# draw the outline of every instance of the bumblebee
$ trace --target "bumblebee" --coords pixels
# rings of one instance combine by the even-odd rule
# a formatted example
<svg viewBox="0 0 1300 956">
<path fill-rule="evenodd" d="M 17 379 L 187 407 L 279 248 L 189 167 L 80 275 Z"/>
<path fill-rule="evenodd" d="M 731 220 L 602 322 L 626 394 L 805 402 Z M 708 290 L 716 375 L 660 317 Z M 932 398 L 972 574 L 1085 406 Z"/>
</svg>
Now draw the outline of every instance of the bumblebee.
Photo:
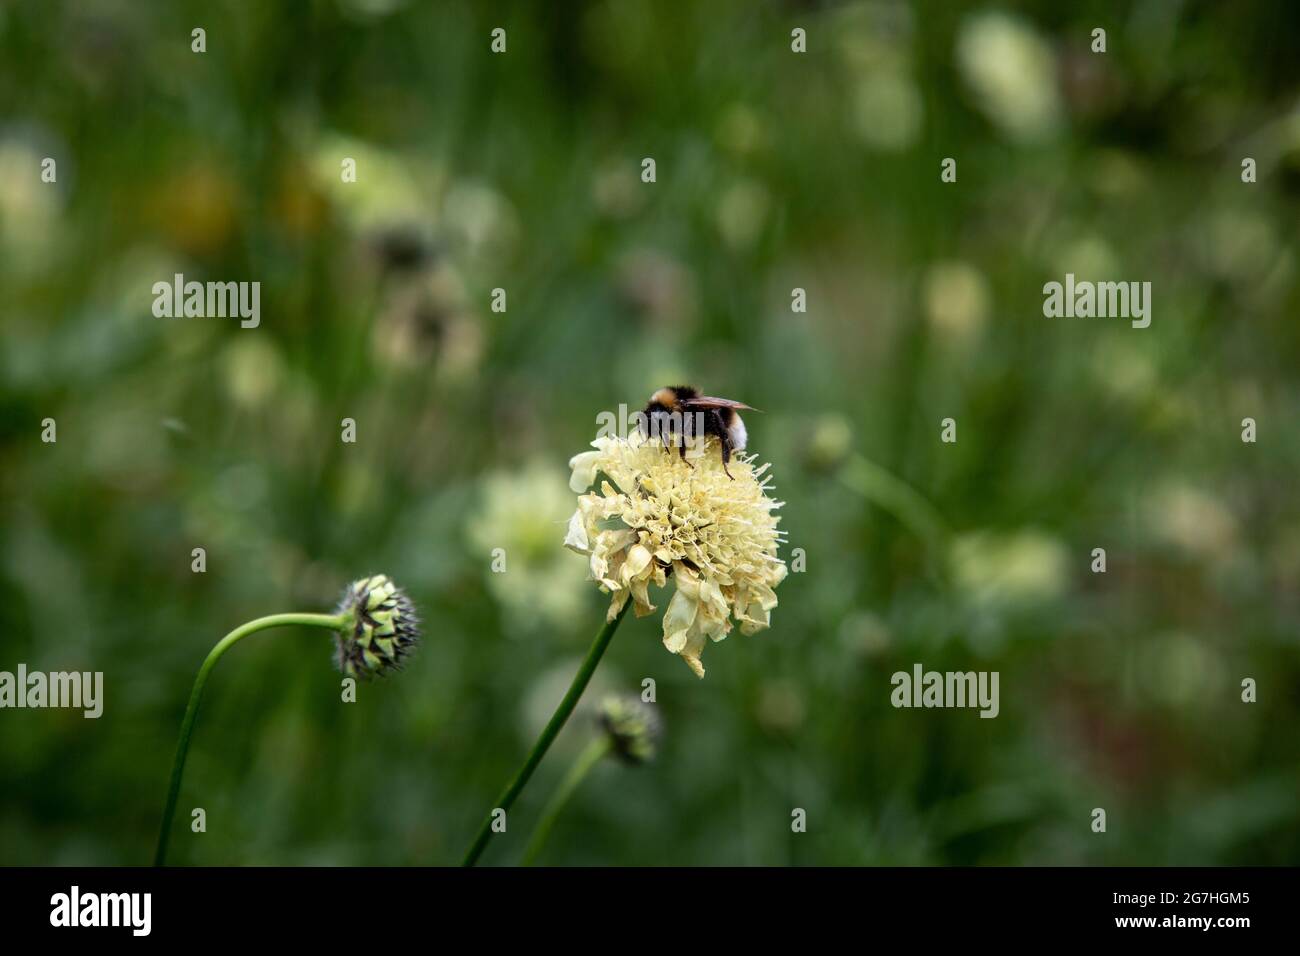
<svg viewBox="0 0 1300 956">
<path fill-rule="evenodd" d="M 666 449 L 671 450 L 670 435 L 674 438 L 682 459 L 686 458 L 687 441 L 691 436 L 716 437 L 719 443 L 724 473 L 734 480 L 727 467 L 732 453 L 746 448 L 747 432 L 738 410 L 757 410 L 746 404 L 728 399 L 701 395 L 694 386 L 680 385 L 661 388 L 653 393 L 639 420 L 639 428 L 645 437 L 658 436 Z"/>
</svg>

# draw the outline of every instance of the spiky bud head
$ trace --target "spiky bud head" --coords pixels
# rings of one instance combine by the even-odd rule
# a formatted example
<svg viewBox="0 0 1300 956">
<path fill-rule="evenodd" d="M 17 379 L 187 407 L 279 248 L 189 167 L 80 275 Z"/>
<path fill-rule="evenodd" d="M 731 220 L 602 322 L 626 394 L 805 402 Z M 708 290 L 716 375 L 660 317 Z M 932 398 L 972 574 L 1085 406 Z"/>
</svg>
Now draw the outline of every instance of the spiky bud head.
<svg viewBox="0 0 1300 956">
<path fill-rule="evenodd" d="M 602 728 L 609 739 L 614 753 L 626 762 L 634 764 L 644 764 L 654 759 L 661 731 L 661 722 L 655 706 L 631 695 L 610 695 L 603 699 L 598 710 L 598 717 Z"/>
<path fill-rule="evenodd" d="M 351 677 L 367 677 L 385 674 L 401 667 L 405 659 L 413 652 L 419 641 L 419 621 L 413 605 L 403 592 L 385 575 L 375 575 L 354 581 L 346 590 L 336 613 L 345 619 L 342 627 L 336 633 L 336 664 L 341 672 Z"/>
</svg>

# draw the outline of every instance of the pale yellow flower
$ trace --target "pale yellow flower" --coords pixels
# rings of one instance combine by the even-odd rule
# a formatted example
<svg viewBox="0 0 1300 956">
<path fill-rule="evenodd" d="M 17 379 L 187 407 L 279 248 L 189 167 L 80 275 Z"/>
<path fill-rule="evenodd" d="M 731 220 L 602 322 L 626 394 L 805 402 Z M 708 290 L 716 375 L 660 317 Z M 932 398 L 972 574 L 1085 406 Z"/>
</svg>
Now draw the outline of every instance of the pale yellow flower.
<svg viewBox="0 0 1300 956">
<path fill-rule="evenodd" d="M 781 538 L 775 511 L 782 503 L 769 498 L 768 464 L 755 467 L 755 456 L 736 454 L 730 465 L 734 481 L 724 473 L 717 443 L 711 438 L 702 453 L 683 462 L 676 451 L 636 434 L 629 439 L 602 436 L 592 443 L 596 451 L 580 453 L 571 460 L 573 490 L 580 493 L 577 510 L 570 520 L 565 546 L 589 557 L 590 576 L 612 599 L 608 615 L 612 619 L 631 598 L 637 617 L 653 613 L 649 587 L 675 586 L 663 616 L 663 641 L 669 651 L 680 655 L 699 677 L 705 674 L 699 658 L 707 640 L 721 641 L 737 622 L 743 634 L 769 627 L 771 610 L 778 604 L 774 589 L 788 572 L 776 551 Z M 605 475 L 597 491 L 588 491 L 599 474 Z"/>
</svg>

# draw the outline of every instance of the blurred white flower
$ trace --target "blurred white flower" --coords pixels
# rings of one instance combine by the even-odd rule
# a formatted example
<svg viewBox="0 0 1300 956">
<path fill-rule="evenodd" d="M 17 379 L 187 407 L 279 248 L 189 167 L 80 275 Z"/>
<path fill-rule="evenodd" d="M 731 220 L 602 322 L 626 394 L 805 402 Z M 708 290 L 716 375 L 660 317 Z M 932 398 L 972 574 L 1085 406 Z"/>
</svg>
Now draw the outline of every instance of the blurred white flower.
<svg viewBox="0 0 1300 956">
<path fill-rule="evenodd" d="M 858 137 L 869 147 L 884 151 L 903 151 L 914 145 L 920 134 L 924 111 L 924 104 L 920 93 L 910 76 L 900 70 L 880 70 L 866 75 L 854 87 L 851 105 L 851 120 Z"/>
<path fill-rule="evenodd" d="M 990 306 L 990 294 L 987 282 L 981 272 L 970 264 L 960 261 L 942 261 L 934 264 L 927 270 L 923 283 L 925 313 L 933 328 L 954 345 L 966 345 L 976 338 L 985 326 Z"/>
<path fill-rule="evenodd" d="M 1119 278 L 1120 268 L 1119 262 L 1109 242 L 1098 236 L 1076 236 L 1054 248 L 1052 258 L 1054 272 L 1061 276 L 1072 273 L 1079 280 L 1099 281 Z"/>
<path fill-rule="evenodd" d="M 1088 359 L 1089 369 L 1097 387 L 1115 398 L 1133 402 L 1140 402 L 1167 396 L 1164 390 L 1157 392 L 1159 374 L 1150 354 L 1130 337 L 1110 337 L 1100 339 Z"/>
<path fill-rule="evenodd" d="M 428 370 L 432 364 L 439 373 L 455 382 L 470 377 L 477 371 L 485 345 L 483 323 L 476 311 L 470 306 L 459 272 L 445 261 L 436 261 L 408 279 L 393 285 L 373 326 L 371 342 L 376 359 L 388 367 L 405 371 Z"/>
<path fill-rule="evenodd" d="M 463 244 L 470 257 L 502 252 L 517 240 L 520 230 L 514 207 L 501 192 L 484 182 L 461 180 L 453 183 L 444 197 L 442 209 L 446 229 L 454 241 Z"/>
<path fill-rule="evenodd" d="M 978 531 L 959 536 L 953 543 L 950 552 L 950 563 L 955 585 L 975 606 L 988 609 L 1009 608 L 1054 600 L 1064 592 L 1067 580 L 1069 557 L 1066 547 L 1057 539 L 1037 530 L 1027 529 L 1009 533 Z"/>
<path fill-rule="evenodd" d="M 1238 540 L 1238 522 L 1220 500 L 1192 486 L 1179 482 L 1172 482 L 1157 489 L 1151 497 L 1149 518 L 1152 529 L 1161 538 L 1172 545 L 1200 558 L 1222 561 L 1228 559 Z"/>
<path fill-rule="evenodd" d="M 760 183 L 750 180 L 741 180 L 725 190 L 717 201 L 716 220 L 720 234 L 732 249 L 743 250 L 750 248 L 758 238 L 766 220 L 770 203 L 768 192 Z"/>
<path fill-rule="evenodd" d="M 352 227 L 359 231 L 378 231 L 398 223 L 408 223 L 428 229 L 433 218 L 428 200 L 429 193 L 416 178 L 409 165 L 399 153 L 353 138 L 333 134 L 323 137 L 312 155 L 311 168 L 318 187 L 342 212 Z M 346 159 L 356 160 L 356 182 L 342 182 L 342 162 Z"/>
<path fill-rule="evenodd" d="M 5 265 L 24 268 L 36 267 L 44 263 L 57 238 L 63 201 L 63 188 L 61 182 L 45 183 L 41 180 L 43 154 L 32 144 L 21 138 L 0 138 L 0 257 Z M 62 177 L 69 175 L 71 171 L 65 167 L 59 170 Z"/>
<path fill-rule="evenodd" d="M 505 609 L 515 627 L 526 630 L 544 627 L 564 630 L 575 626 L 586 601 L 586 586 L 556 541 L 572 508 L 572 498 L 562 473 L 541 461 L 533 461 L 516 472 L 498 471 L 483 479 L 481 502 L 467 522 L 467 537 L 483 562 L 487 589 Z"/>
<path fill-rule="evenodd" d="M 1040 141 L 1057 129 L 1062 110 L 1058 84 L 1056 58 L 1051 46 L 1021 19 L 999 12 L 981 12 L 970 17 L 961 24 L 956 47 L 957 65 L 979 108 L 1011 137 L 1021 141 Z"/>
<path fill-rule="evenodd" d="M 232 336 L 219 356 L 219 367 L 226 391 L 231 400 L 244 409 L 255 410 L 262 408 L 278 389 L 284 373 L 284 362 L 277 347 L 266 336 Z"/>
</svg>

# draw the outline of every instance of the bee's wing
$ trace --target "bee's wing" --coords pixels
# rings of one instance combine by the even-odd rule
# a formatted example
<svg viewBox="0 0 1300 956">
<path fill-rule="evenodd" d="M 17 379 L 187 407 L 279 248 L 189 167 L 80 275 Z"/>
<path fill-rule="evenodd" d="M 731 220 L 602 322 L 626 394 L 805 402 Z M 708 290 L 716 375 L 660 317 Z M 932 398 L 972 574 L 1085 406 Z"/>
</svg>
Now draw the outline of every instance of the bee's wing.
<svg viewBox="0 0 1300 956">
<path fill-rule="evenodd" d="M 683 400 L 681 404 L 689 408 L 726 408 L 759 411 L 751 406 L 743 403 L 723 398 L 707 396 L 701 396 Z"/>
</svg>

